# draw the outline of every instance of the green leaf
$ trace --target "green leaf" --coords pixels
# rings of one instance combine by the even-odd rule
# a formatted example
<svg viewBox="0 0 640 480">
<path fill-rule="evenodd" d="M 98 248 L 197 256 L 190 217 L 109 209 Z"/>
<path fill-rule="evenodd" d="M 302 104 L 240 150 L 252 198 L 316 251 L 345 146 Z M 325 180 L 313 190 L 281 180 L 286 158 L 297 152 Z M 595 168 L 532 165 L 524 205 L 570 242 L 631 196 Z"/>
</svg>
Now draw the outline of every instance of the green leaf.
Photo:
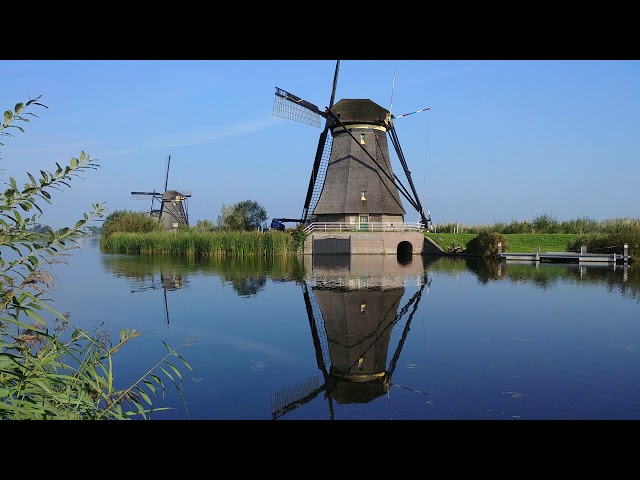
<svg viewBox="0 0 640 480">
<path fill-rule="evenodd" d="M 159 368 L 175 383 L 175 381 L 169 372 L 162 367 Z"/>
<path fill-rule="evenodd" d="M 183 357 L 178 354 L 176 354 L 176 355 L 188 369 L 192 372 L 194 372 L 192 367 L 191 366 Z"/>
<path fill-rule="evenodd" d="M 143 379 L 144 384 L 149 388 L 154 395 L 155 397 L 156 393 L 156 388 L 154 384 L 150 381 L 146 379 Z"/>
<path fill-rule="evenodd" d="M 144 400 L 150 405 L 152 405 L 152 402 L 148 394 L 142 389 L 138 387 L 136 387 L 136 389 Z"/>
<path fill-rule="evenodd" d="M 172 368 L 172 369 L 179 378 L 182 379 L 182 376 L 178 369 L 172 364 L 168 361 L 165 362 Z"/>
<path fill-rule="evenodd" d="M 38 184 L 37 184 L 36 180 L 31 173 L 27 172 L 27 174 L 31 180 L 31 182 L 32 186 L 37 188 Z"/>
</svg>

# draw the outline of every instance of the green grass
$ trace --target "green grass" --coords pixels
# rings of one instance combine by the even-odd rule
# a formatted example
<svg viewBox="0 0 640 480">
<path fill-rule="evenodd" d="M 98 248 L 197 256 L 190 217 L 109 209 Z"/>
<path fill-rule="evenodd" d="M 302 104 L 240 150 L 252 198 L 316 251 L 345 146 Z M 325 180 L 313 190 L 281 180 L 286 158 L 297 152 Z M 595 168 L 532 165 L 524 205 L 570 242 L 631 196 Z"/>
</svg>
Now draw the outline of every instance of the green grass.
<svg viewBox="0 0 640 480">
<path fill-rule="evenodd" d="M 512 253 L 532 253 L 536 252 L 539 246 L 541 252 L 558 252 L 569 251 L 568 248 L 569 243 L 575 240 L 579 235 L 575 234 L 504 234 L 507 241 L 507 248 L 504 250 Z M 476 234 L 469 234 L 437 233 L 429 232 L 425 234 L 440 246 L 444 252 L 448 252 L 449 248 L 452 244 L 466 248 L 467 243 L 476 237 Z"/>
</svg>

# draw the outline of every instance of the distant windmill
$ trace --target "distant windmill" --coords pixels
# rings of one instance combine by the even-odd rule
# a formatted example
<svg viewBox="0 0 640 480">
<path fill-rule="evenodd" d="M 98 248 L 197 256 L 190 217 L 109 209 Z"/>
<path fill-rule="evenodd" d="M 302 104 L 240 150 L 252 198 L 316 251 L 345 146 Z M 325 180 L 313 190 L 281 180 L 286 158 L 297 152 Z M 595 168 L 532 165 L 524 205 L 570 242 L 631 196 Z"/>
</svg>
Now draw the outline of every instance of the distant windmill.
<svg viewBox="0 0 640 480">
<path fill-rule="evenodd" d="M 151 196 L 151 205 L 149 213 L 149 217 L 156 218 L 168 230 L 175 230 L 181 225 L 189 226 L 187 198 L 191 197 L 191 193 L 183 192 L 176 190 L 168 190 L 168 184 L 169 172 L 171 156 L 167 156 L 164 190 L 161 192 L 143 192 L 139 191 L 131 192 L 132 196 Z"/>
<path fill-rule="evenodd" d="M 315 105 L 276 86 L 273 115 L 320 127 L 322 118 L 326 121 L 318 142 L 307 193 L 301 216 L 300 222 L 308 224 L 314 221 L 327 222 L 402 222 L 406 212 L 400 198 L 400 194 L 414 207 L 425 227 L 429 227 L 430 219 L 424 213 L 398 140 L 393 121 L 396 117 L 389 111 L 368 99 L 342 99 L 334 104 L 340 61 L 337 60 L 329 105 L 323 112 Z M 387 137 L 393 145 L 408 180 L 410 189 L 406 188 L 394 173 L 390 161 Z"/>
</svg>

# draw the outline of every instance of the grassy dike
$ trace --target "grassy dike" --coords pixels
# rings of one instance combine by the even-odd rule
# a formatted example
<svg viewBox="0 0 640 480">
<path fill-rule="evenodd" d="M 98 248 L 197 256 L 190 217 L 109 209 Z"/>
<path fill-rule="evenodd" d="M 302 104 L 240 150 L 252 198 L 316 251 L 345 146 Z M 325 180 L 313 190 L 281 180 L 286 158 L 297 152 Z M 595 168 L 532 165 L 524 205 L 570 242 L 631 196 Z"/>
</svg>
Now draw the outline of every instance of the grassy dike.
<svg viewBox="0 0 640 480">
<path fill-rule="evenodd" d="M 539 247 L 541 252 L 557 252 L 572 251 L 570 245 L 579 238 L 579 234 L 505 234 L 507 245 L 506 251 L 513 253 L 535 253 Z M 466 249 L 467 244 L 477 236 L 477 234 L 465 233 L 458 234 L 452 233 L 438 233 L 428 232 L 424 234 L 432 240 L 446 252 L 448 252 L 450 247 L 454 245 L 462 247 Z"/>
</svg>

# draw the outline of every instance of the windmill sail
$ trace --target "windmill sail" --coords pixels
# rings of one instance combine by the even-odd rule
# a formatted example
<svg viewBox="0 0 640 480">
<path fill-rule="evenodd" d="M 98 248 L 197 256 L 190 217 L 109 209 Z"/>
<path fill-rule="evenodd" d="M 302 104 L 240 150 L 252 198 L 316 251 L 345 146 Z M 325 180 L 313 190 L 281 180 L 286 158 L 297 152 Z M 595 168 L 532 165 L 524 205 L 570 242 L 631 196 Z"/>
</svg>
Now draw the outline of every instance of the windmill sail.
<svg viewBox="0 0 640 480">
<path fill-rule="evenodd" d="M 321 117 L 324 115 L 320 111 L 317 106 L 306 101 L 297 96 L 277 87 L 272 114 L 279 117 L 305 123 L 319 128 L 321 123 Z"/>
<path fill-rule="evenodd" d="M 329 129 L 329 122 L 327 121 L 319 139 L 301 217 L 302 223 L 309 223 L 316 204 L 320 196 L 324 184 L 326 171 L 332 147 L 332 138 L 328 135 Z M 317 106 L 291 93 L 277 87 L 273 110 L 273 115 L 320 127 L 322 117 L 327 118 L 326 112 L 322 112 Z M 331 96 L 329 104 L 329 108 L 333 107 L 339 70 L 340 61 L 337 60 L 335 69 Z"/>
</svg>

